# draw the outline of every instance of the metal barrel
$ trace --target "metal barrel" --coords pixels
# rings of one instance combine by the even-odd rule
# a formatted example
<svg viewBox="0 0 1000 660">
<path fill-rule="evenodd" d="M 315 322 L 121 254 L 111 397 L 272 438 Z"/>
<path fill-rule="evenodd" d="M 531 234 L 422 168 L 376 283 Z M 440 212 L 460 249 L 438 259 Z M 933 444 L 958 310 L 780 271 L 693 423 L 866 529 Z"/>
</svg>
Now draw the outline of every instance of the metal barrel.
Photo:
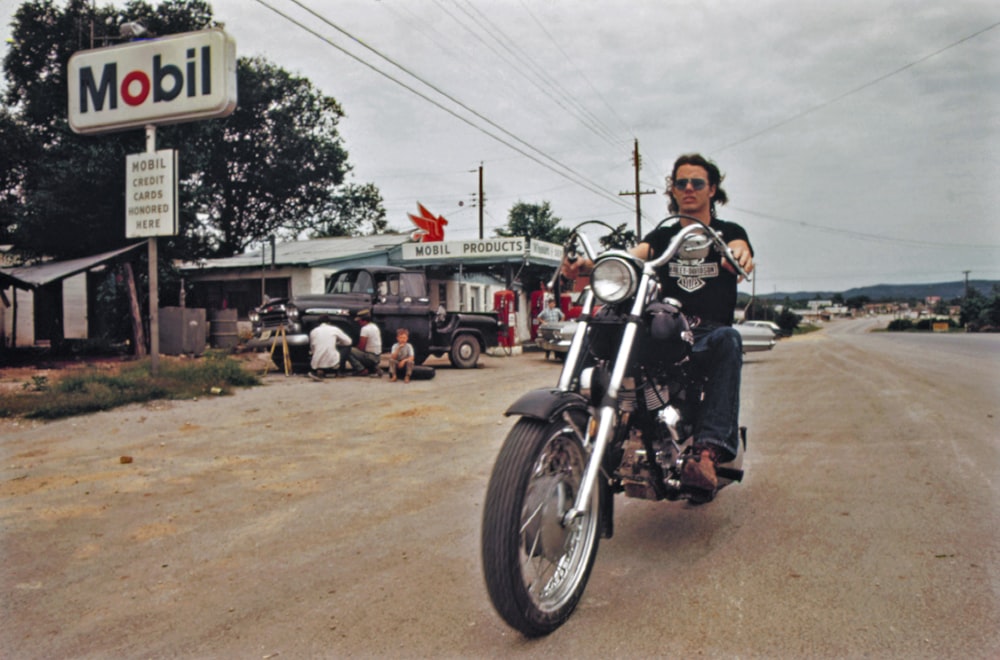
<svg viewBox="0 0 1000 660">
<path fill-rule="evenodd" d="M 238 343 L 237 309 L 214 309 L 209 311 L 210 342 L 212 347 L 216 348 L 229 349 L 235 348 Z"/>
</svg>

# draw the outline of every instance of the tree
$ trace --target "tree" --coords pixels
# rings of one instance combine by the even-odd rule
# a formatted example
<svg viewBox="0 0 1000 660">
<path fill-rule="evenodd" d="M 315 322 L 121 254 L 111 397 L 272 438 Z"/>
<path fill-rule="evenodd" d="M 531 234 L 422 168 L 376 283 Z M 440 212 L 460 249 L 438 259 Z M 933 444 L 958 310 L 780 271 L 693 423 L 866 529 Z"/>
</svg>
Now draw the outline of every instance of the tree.
<svg viewBox="0 0 1000 660">
<path fill-rule="evenodd" d="M 537 239 L 554 243 L 561 243 L 567 239 L 570 234 L 570 230 L 559 226 L 560 219 L 552 215 L 549 201 L 541 204 L 530 204 L 518 201 L 509 211 L 507 226 L 496 230 L 496 235 L 503 237 L 511 237 L 520 236 Z"/>
<path fill-rule="evenodd" d="M 273 234 L 286 238 L 293 238 L 323 221 L 322 214 L 332 206 L 331 202 L 348 169 L 347 153 L 335 128 L 344 112 L 333 98 L 321 96 L 308 80 L 293 75 L 256 57 L 239 61 L 240 107 L 229 117 L 220 121 L 207 122 L 194 152 L 200 155 L 202 176 L 194 182 L 197 197 L 220 255 L 233 254 Z"/>
<path fill-rule="evenodd" d="M 791 308 L 791 299 L 786 297 L 782 310 L 778 315 L 775 321 L 787 335 L 791 335 L 801 322 L 802 317 L 796 313 Z"/>
<path fill-rule="evenodd" d="M 386 213 L 380 191 L 371 183 L 363 185 L 347 184 L 342 189 L 339 194 L 330 201 L 330 208 L 320 216 L 324 219 L 312 230 L 311 237 L 335 237 L 356 235 L 360 233 L 379 234 L 387 231 Z"/>
<path fill-rule="evenodd" d="M 600 243 L 604 249 L 617 249 L 626 250 L 636 245 L 638 241 L 635 231 L 627 229 L 628 223 L 623 223 L 615 227 L 612 232 L 604 236 L 599 239 Z"/>
<path fill-rule="evenodd" d="M 10 244 L 17 229 L 15 213 L 21 202 L 18 193 L 22 186 L 25 168 L 31 160 L 30 150 L 32 145 L 23 122 L 18 121 L 6 108 L 0 107 L 0 149 L 0 244 Z"/>
<path fill-rule="evenodd" d="M 1000 287 L 994 286 L 991 296 L 985 296 L 972 286 L 961 302 L 960 323 L 973 332 L 985 328 L 994 330 L 1000 328 Z"/>
<path fill-rule="evenodd" d="M 165 259 L 229 256 L 272 235 L 289 239 L 334 226 L 348 232 L 360 231 L 367 221 L 374 232 L 384 228 L 379 194 L 373 185 L 344 186 L 345 175 L 350 171 L 347 153 L 336 127 L 344 112 L 333 98 L 322 95 L 311 83 L 261 59 L 238 60 L 239 105 L 230 117 L 158 128 L 158 149 L 179 149 L 180 235 L 160 241 Z M 145 134 L 139 130 L 100 135 L 77 135 L 69 130 L 67 118 L 66 63 L 74 51 L 91 46 L 91 30 L 95 30 L 95 46 L 118 42 L 118 25 L 127 20 L 139 20 L 156 36 L 214 27 L 210 5 L 202 0 L 167 0 L 156 6 L 133 0 L 120 9 L 83 0 L 71 0 L 60 10 L 50 0 L 32 0 L 21 5 L 14 17 L 13 42 L 3 62 L 8 84 L 0 126 L 4 152 L 28 153 L 30 157 L 16 158 L 0 176 L 0 211 L 4 212 L 3 230 L 23 255 L 69 258 L 125 245 L 125 155 L 145 151 Z"/>
</svg>

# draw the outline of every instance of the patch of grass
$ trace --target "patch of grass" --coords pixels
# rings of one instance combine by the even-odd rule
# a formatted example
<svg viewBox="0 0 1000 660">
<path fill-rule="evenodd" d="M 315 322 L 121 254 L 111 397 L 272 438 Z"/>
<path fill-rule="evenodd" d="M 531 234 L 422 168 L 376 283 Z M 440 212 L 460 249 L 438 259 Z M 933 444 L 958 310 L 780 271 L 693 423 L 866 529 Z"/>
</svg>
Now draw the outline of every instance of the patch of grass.
<svg viewBox="0 0 1000 660">
<path fill-rule="evenodd" d="M 49 385 L 47 376 L 37 375 L 32 377 L 32 383 L 24 383 L 22 387 L 26 390 L 37 392 L 43 392 L 49 390 Z"/>
<path fill-rule="evenodd" d="M 124 405 L 160 399 L 188 399 L 211 394 L 230 394 L 234 387 L 248 387 L 260 384 L 260 378 L 244 369 L 241 363 L 222 352 L 210 352 L 200 359 L 182 362 L 160 361 L 158 376 L 152 376 L 149 358 L 130 364 L 113 374 L 92 369 L 70 374 L 49 384 L 44 394 L 32 393 L 19 393 L 4 397 L 0 402 L 0 416 L 10 417 L 19 416 L 42 419 L 54 419 L 115 408 Z"/>
</svg>

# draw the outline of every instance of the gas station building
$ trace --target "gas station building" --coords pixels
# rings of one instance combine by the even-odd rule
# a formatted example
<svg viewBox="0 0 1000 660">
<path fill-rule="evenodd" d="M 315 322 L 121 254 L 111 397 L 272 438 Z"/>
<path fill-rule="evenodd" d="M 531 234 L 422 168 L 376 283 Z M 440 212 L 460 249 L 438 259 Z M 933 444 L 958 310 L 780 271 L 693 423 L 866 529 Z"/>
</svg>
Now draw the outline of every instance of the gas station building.
<svg viewBox="0 0 1000 660">
<path fill-rule="evenodd" d="M 561 260 L 562 250 L 560 245 L 522 237 L 501 237 L 485 239 L 414 242 L 407 233 L 358 237 L 314 239 L 273 244 L 238 256 L 179 265 L 191 292 L 185 305 L 210 309 L 236 309 L 238 322 L 249 328 L 247 313 L 266 299 L 322 293 L 331 275 L 345 268 L 386 265 L 426 271 L 431 307 L 443 306 L 449 311 L 485 312 L 497 310 L 501 315 L 501 321 L 515 329 L 514 344 L 533 340 L 533 320 L 543 305 L 542 286 L 550 280 Z M 513 299 L 513 309 L 504 309 L 511 305 L 498 302 Z"/>
</svg>

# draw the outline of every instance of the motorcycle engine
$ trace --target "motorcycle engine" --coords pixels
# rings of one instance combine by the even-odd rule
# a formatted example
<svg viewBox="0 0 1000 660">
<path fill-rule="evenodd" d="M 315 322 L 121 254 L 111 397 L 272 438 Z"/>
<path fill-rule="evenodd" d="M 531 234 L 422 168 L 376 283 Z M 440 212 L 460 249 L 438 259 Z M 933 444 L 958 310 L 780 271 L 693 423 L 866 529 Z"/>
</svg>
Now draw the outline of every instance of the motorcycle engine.
<svg viewBox="0 0 1000 660">
<path fill-rule="evenodd" d="M 638 385 L 634 377 L 626 377 L 623 381 L 621 391 L 619 395 L 619 407 L 622 412 L 633 412 L 637 410 L 639 401 L 643 401 L 645 410 L 654 411 L 661 409 L 670 401 L 670 388 L 668 384 L 659 384 L 650 378 L 642 378 Z"/>
</svg>

